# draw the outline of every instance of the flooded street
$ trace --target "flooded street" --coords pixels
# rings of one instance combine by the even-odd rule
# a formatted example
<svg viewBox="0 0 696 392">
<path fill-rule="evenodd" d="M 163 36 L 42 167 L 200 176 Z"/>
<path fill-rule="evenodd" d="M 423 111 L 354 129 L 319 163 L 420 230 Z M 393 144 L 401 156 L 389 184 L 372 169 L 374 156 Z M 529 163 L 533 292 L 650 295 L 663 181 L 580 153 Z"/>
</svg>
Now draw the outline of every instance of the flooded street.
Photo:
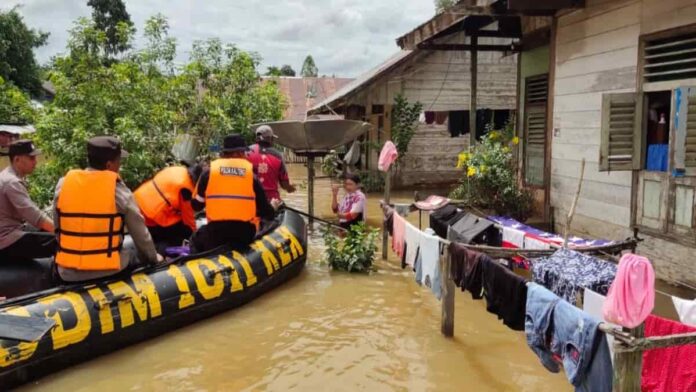
<svg viewBox="0 0 696 392">
<path fill-rule="evenodd" d="M 416 284 L 412 272 L 400 269 L 400 263 L 393 258 L 387 262 L 377 261 L 377 272 L 367 276 L 332 272 L 322 261 L 322 243 L 319 229 L 311 237 L 307 268 L 299 277 L 243 307 L 63 371 L 26 386 L 21 390 L 82 391 L 118 391 L 274 390 L 389 391 L 393 390 L 482 391 L 564 391 L 572 389 L 563 374 L 550 374 L 526 345 L 524 334 L 510 330 L 485 310 L 485 303 L 472 301 L 468 294 L 458 293 L 456 297 L 455 339 L 446 339 L 440 333 L 440 304 L 429 291 Z M 317 180 L 315 210 L 320 217 L 331 219 L 329 179 Z M 376 225 L 382 221 L 378 205 L 380 194 L 369 194 L 369 224 Z M 306 210 L 306 189 L 286 198 L 289 205 Z M 293 164 L 290 175 L 296 182 L 305 176 L 305 168 Z M 397 193 L 395 200 L 409 201 L 412 193 Z M 419 216 L 415 214 L 411 218 L 416 224 Z"/>
</svg>

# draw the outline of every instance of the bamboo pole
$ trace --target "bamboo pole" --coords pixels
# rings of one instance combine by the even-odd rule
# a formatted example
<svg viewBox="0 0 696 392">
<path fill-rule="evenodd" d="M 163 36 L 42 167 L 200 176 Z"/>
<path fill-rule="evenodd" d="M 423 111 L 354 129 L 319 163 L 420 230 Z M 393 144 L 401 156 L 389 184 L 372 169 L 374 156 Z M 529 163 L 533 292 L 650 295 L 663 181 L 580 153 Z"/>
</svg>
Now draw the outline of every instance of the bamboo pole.
<svg viewBox="0 0 696 392">
<path fill-rule="evenodd" d="M 387 261 L 388 255 L 388 237 L 389 237 L 387 224 L 386 221 L 383 223 L 382 250 L 382 259 Z M 385 180 L 384 199 L 385 206 L 388 206 L 390 203 L 391 179 L 391 166 L 385 174 L 386 176 Z M 397 214 L 396 208 L 392 214 Z"/>
<path fill-rule="evenodd" d="M 581 164 L 581 168 L 580 177 L 578 183 L 578 187 L 576 192 L 570 209 L 568 213 L 565 225 L 564 232 L 564 237 L 563 248 L 567 248 L 568 236 L 569 236 L 570 228 L 575 212 L 581 191 L 584 177 L 585 169 L 585 160 L 583 157 Z"/>
<path fill-rule="evenodd" d="M 641 392 L 642 351 L 638 350 L 634 351 L 623 351 L 627 346 L 616 339 L 615 344 L 615 355 L 613 381 L 613 390 L 617 392 Z M 630 331 L 633 338 L 643 338 L 644 334 L 644 324 Z"/>
</svg>

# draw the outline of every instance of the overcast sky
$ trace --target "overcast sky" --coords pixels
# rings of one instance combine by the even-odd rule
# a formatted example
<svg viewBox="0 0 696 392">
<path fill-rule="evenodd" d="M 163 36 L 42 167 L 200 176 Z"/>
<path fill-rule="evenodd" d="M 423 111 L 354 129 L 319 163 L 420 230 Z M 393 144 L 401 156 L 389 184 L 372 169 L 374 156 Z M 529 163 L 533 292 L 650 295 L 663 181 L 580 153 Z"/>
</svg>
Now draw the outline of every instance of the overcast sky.
<svg viewBox="0 0 696 392">
<path fill-rule="evenodd" d="M 170 33 L 177 39 L 178 60 L 182 62 L 186 60 L 193 41 L 217 36 L 225 42 L 233 43 L 245 50 L 258 52 L 263 58 L 263 66 L 289 64 L 298 72 L 307 54 L 312 54 L 321 74 L 354 77 L 377 65 L 398 50 L 394 40 L 434 15 L 433 0 L 157 0 L 125 0 L 127 8 L 138 30 L 139 41 L 144 21 L 158 12 L 168 18 L 171 28 Z M 91 10 L 86 4 L 88 0 L 1 0 L 0 8 L 6 9 L 21 3 L 20 11 L 28 25 L 50 33 L 48 44 L 37 50 L 37 57 L 42 64 L 52 56 L 65 50 L 68 30 L 79 16 L 90 16 Z"/>
</svg>

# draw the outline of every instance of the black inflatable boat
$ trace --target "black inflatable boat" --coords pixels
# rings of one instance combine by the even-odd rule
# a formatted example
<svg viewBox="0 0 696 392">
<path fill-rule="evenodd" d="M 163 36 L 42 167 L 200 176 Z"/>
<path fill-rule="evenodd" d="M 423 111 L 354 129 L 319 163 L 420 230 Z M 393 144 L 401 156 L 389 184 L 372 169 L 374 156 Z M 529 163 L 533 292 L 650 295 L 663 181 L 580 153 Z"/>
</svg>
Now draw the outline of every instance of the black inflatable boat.
<svg viewBox="0 0 696 392">
<path fill-rule="evenodd" d="M 279 225 L 256 241 L 248 249 L 239 251 L 223 250 L 182 258 L 156 268 L 138 270 L 94 284 L 64 285 L 5 300 L 0 302 L 0 389 L 4 390 L 73 364 L 161 334 L 165 332 L 244 304 L 297 275 L 302 269 L 306 261 L 307 234 L 304 220 L 294 212 L 286 211 L 279 218 Z M 43 263 L 38 263 L 25 274 L 39 273 L 27 281 L 28 287 L 41 287 L 50 279 L 41 273 Z M 23 277 L 15 274 L 16 280 Z"/>
</svg>

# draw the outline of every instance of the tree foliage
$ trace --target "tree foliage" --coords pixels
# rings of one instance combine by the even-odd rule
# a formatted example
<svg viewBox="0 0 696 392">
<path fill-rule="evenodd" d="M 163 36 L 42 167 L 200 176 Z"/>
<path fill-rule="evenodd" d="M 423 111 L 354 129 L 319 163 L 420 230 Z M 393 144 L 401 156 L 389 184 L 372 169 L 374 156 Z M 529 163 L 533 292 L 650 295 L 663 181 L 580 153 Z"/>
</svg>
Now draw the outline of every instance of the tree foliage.
<svg viewBox="0 0 696 392">
<path fill-rule="evenodd" d="M 262 83 L 256 68 L 260 59 L 255 55 L 244 52 L 217 39 L 195 43 L 188 64 L 177 68 L 173 62 L 176 55 L 176 42 L 168 34 L 168 25 L 165 18 L 159 15 L 147 21 L 144 31 L 146 46 L 140 50 L 131 49 L 122 53 L 120 61 L 103 62 L 110 39 L 89 19 L 80 19 L 71 32 L 67 55 L 55 59 L 48 74 L 56 89 L 55 98 L 37 123 L 37 142 L 51 158 L 38 170 L 33 183 L 32 195 L 43 204 L 49 202 L 57 179 L 69 169 L 86 166 L 86 140 L 96 135 L 114 135 L 120 138 L 131 155 L 122 163 L 121 176 L 129 187 L 134 188 L 172 160 L 171 147 L 178 133 L 186 133 L 195 137 L 201 146 L 200 157 L 209 154 L 209 146 L 219 144 L 225 133 L 240 132 L 251 138 L 249 127 L 254 122 L 279 120 L 282 115 L 283 103 L 281 94 L 274 83 Z M 128 29 L 118 36 L 120 47 L 133 47 L 134 30 Z"/>
<path fill-rule="evenodd" d="M 378 230 L 367 227 L 363 222 L 351 226 L 346 235 L 342 238 L 337 236 L 327 229 L 324 233 L 323 237 L 326 247 L 325 254 L 329 264 L 332 269 L 349 272 L 355 272 L 364 273 L 369 272 L 372 267 L 375 253 L 377 249 L 376 242 L 379 234 Z"/>
<path fill-rule="evenodd" d="M 271 66 L 267 67 L 266 76 L 279 77 L 283 76 L 292 77 L 296 76 L 296 72 L 291 66 L 286 64 L 281 67 Z"/>
<path fill-rule="evenodd" d="M 318 69 L 312 56 L 308 55 L 305 59 L 302 68 L 301 72 L 301 76 L 306 77 L 317 77 L 318 75 Z"/>
<path fill-rule="evenodd" d="M 33 122 L 35 111 L 31 104 L 29 97 L 22 91 L 13 85 L 8 83 L 0 76 L 0 124 L 27 124 Z"/>
<path fill-rule="evenodd" d="M 435 0 L 435 4 L 436 12 L 438 14 L 443 12 L 447 9 L 453 6 L 457 3 L 457 0 Z"/>
<path fill-rule="evenodd" d="M 105 35 L 105 40 L 103 41 L 104 57 L 109 58 L 126 51 L 130 48 L 130 40 L 126 38 L 128 34 L 132 34 L 134 30 L 133 24 L 122 0 L 89 0 L 87 4 L 93 9 L 92 14 L 92 19 L 94 22 L 94 27 Z"/>
<path fill-rule="evenodd" d="M 400 93 L 395 98 L 392 114 L 392 139 L 398 151 L 400 161 L 406 154 L 411 140 L 417 130 L 419 117 L 423 109 L 422 103 L 416 102 L 412 104 Z"/>
<path fill-rule="evenodd" d="M 49 34 L 28 28 L 16 7 L 7 12 L 0 12 L 0 75 L 6 82 L 10 82 L 23 90 L 33 93 L 38 93 L 41 87 L 40 70 L 34 56 L 33 49 L 45 45 Z"/>
</svg>

